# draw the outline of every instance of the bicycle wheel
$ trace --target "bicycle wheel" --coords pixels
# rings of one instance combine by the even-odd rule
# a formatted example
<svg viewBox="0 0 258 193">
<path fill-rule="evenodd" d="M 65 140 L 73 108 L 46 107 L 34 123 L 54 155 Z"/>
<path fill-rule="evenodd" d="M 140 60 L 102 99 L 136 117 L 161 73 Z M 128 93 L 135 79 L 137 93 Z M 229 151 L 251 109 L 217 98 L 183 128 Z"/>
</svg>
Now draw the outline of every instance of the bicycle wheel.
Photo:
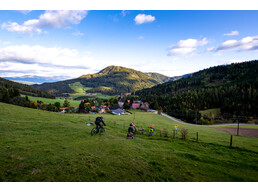
<svg viewBox="0 0 258 193">
<path fill-rule="evenodd" d="M 97 131 L 96 127 L 94 127 L 91 131 L 91 135 L 94 136 L 92 135 L 96 135 Z"/>
<path fill-rule="evenodd" d="M 100 133 L 100 135 L 103 135 L 105 131 L 105 129 L 103 128 L 101 128 Z"/>
</svg>

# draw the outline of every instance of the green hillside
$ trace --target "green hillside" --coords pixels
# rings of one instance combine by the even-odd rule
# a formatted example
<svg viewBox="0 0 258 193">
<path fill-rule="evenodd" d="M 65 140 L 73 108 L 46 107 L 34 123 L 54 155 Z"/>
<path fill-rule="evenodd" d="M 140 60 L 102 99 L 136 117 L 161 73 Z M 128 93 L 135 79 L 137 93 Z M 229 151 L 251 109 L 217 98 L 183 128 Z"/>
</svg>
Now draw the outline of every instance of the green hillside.
<svg viewBox="0 0 258 193">
<path fill-rule="evenodd" d="M 258 181 L 258 175 L 257 163 L 258 159 L 258 143 L 256 138 L 233 136 L 233 148 L 229 148 L 229 141 L 230 137 L 227 133 L 208 127 L 191 126 L 179 124 L 178 138 L 180 129 L 187 128 L 189 132 L 187 139 L 183 140 L 179 138 L 175 139 L 164 137 L 164 129 L 168 130 L 170 137 L 175 122 L 160 115 L 149 113 L 137 112 L 133 115 L 123 116 L 116 116 L 108 114 L 103 115 L 106 125 L 106 133 L 102 136 L 90 136 L 91 128 L 84 124 L 93 121 L 97 115 L 73 114 L 63 114 L 21 107 L 8 104 L 0 103 L 0 181 L 120 181 L 224 181 Z M 139 133 L 134 140 L 126 139 L 127 125 L 133 120 L 138 127 L 148 128 L 152 124 L 156 129 L 155 135 L 151 137 Z M 195 133 L 199 131 L 199 142 L 195 142 Z M 160 128 L 163 132 L 160 138 Z"/>
<path fill-rule="evenodd" d="M 168 81 L 172 78 L 159 73 L 147 73 L 147 74 L 158 81 L 162 83 L 163 83 Z"/>
<path fill-rule="evenodd" d="M 187 78 L 183 78 L 175 81 L 170 81 L 154 87 L 137 91 L 136 94 L 139 95 L 142 100 L 147 101 L 154 106 L 158 107 L 161 106 L 164 112 L 182 119 L 189 122 L 199 122 L 201 115 L 198 111 L 209 109 L 220 108 L 221 116 L 233 116 L 258 117 L 258 60 L 253 61 L 238 63 L 233 63 L 229 65 L 224 65 L 213 67 L 194 73 Z M 240 121 L 248 122 L 248 118 L 244 118 Z"/>
<path fill-rule="evenodd" d="M 49 98 L 55 98 L 54 96 L 46 92 L 39 90 L 28 85 L 15 82 L 1 78 L 0 79 L 0 87 L 10 88 L 17 89 L 18 89 L 21 94 L 33 96 Z"/>
<path fill-rule="evenodd" d="M 38 102 L 36 101 L 41 101 L 46 104 L 56 104 L 54 103 L 59 102 L 62 106 L 63 104 L 65 99 L 63 98 L 56 97 L 55 99 L 51 99 L 47 98 L 39 97 L 28 96 L 28 99 L 31 101 Z M 81 101 L 77 100 L 71 100 L 67 99 L 67 100 L 70 104 L 73 107 L 77 108 L 79 105 Z M 23 97 L 25 97 L 24 94 Z"/>
<path fill-rule="evenodd" d="M 85 87 L 92 88 L 87 91 L 90 93 L 100 93 L 110 95 L 117 95 L 123 93 L 128 93 L 145 88 L 149 88 L 157 84 L 162 83 L 151 77 L 145 73 L 131 69 L 123 67 L 115 66 L 110 66 L 95 74 L 90 74 L 84 75 L 78 78 L 69 80 L 52 83 L 46 83 L 39 85 L 34 85 L 32 86 L 41 90 L 46 91 L 57 96 L 60 96 L 68 93 L 71 94 L 76 92 L 68 85 L 77 82 L 81 84 Z"/>
</svg>

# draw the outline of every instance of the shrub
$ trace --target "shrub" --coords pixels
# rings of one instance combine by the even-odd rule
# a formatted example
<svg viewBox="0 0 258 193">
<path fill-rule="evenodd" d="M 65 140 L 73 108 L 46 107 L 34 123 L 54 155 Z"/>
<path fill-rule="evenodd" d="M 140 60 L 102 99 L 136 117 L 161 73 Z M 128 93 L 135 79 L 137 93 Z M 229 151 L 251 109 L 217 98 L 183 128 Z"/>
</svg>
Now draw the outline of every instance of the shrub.
<svg viewBox="0 0 258 193">
<path fill-rule="evenodd" d="M 180 130 L 181 134 L 183 139 L 186 139 L 188 132 L 188 130 L 184 128 Z"/>
<path fill-rule="evenodd" d="M 169 133 L 168 135 L 168 130 L 164 129 L 164 137 L 168 137 Z"/>
</svg>

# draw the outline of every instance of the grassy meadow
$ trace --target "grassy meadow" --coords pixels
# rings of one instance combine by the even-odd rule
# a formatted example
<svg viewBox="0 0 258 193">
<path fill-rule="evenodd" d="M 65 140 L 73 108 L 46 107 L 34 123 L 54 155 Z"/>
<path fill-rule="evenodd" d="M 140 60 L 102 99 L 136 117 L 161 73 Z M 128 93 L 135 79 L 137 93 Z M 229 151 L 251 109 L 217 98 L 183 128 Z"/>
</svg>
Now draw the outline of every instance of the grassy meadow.
<svg viewBox="0 0 258 193">
<path fill-rule="evenodd" d="M 258 139 L 238 136 L 233 136 L 233 147 L 229 148 L 230 135 L 222 131 L 207 127 L 202 127 L 179 124 L 177 138 L 171 138 L 175 122 L 160 115 L 136 111 L 135 114 L 121 116 L 102 114 L 107 125 L 105 135 L 90 136 L 90 132 L 93 126 L 87 126 L 86 124 L 93 121 L 97 115 L 81 114 L 63 114 L 27 108 L 0 103 L 0 181 L 258 181 Z M 156 129 L 154 136 L 150 137 L 145 134 L 137 134 L 135 139 L 126 139 L 127 128 L 130 122 L 135 122 L 137 127 L 147 129 L 152 124 Z M 186 128 L 190 131 L 185 141 L 179 137 L 181 128 Z M 169 137 L 164 137 L 164 129 L 168 129 Z M 196 143 L 196 132 L 199 132 L 199 141 Z M 162 134 L 160 138 L 160 129 Z"/>
<path fill-rule="evenodd" d="M 86 96 L 87 91 L 93 88 L 89 87 L 86 87 L 79 82 L 75 82 L 75 83 L 69 85 L 71 89 L 72 89 L 76 92 L 72 94 L 69 94 L 70 97 L 75 98 L 82 96 Z M 92 98 L 108 99 L 112 97 L 112 96 L 105 95 L 101 93 L 95 93 L 95 95 L 87 95 L 87 97 Z"/>
<path fill-rule="evenodd" d="M 61 106 L 63 105 L 65 99 L 63 98 L 57 97 L 54 99 L 40 97 L 28 96 L 28 99 L 32 101 L 37 102 L 37 100 L 41 101 L 45 103 L 49 103 L 54 104 L 56 102 L 60 102 Z M 76 108 L 78 107 L 81 101 L 79 100 L 68 100 L 70 103 L 70 105 Z M 24 96 L 25 98 L 25 95 L 21 95 Z"/>
</svg>

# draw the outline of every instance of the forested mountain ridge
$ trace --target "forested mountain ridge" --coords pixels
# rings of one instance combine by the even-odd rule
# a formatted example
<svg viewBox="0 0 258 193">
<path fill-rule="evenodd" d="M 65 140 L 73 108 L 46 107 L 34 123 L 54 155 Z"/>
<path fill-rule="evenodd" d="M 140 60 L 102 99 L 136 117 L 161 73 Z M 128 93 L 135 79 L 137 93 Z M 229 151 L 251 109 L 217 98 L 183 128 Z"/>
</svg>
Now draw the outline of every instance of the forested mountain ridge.
<svg viewBox="0 0 258 193">
<path fill-rule="evenodd" d="M 161 82 L 149 76 L 148 74 L 128 68 L 116 66 L 109 66 L 97 73 L 91 74 L 83 75 L 78 78 L 62 81 L 51 83 L 46 83 L 38 85 L 34 85 L 32 86 L 41 90 L 46 91 L 57 96 L 63 95 L 65 93 L 73 93 L 74 91 L 68 85 L 77 82 L 81 83 L 84 86 L 90 88 L 87 92 L 92 93 L 97 93 L 97 92 L 110 95 L 115 95 L 123 93 L 128 93 L 145 88 L 149 88 L 160 83 Z"/>
<path fill-rule="evenodd" d="M 25 84 L 15 82 L 2 78 L 0 78 L 0 87 L 4 87 L 8 89 L 10 88 L 17 89 L 18 89 L 21 94 L 33 96 L 49 98 L 55 98 L 54 96 L 48 93 L 37 89 Z"/>
<path fill-rule="evenodd" d="M 150 73 L 146 73 L 146 74 L 160 82 L 163 83 L 171 80 L 171 77 L 166 76 L 162 74 L 158 73 L 148 72 Z"/>
<path fill-rule="evenodd" d="M 194 73 L 190 77 L 168 82 L 146 89 L 135 92 L 142 100 L 146 100 L 154 106 L 161 106 L 168 114 L 182 118 L 178 115 L 186 116 L 188 114 L 192 114 L 196 113 L 200 110 L 214 108 L 221 108 L 221 112 L 224 114 L 254 116 L 258 116 L 258 60 L 239 63 L 233 63 L 229 65 L 224 65 L 213 67 Z"/>
</svg>

